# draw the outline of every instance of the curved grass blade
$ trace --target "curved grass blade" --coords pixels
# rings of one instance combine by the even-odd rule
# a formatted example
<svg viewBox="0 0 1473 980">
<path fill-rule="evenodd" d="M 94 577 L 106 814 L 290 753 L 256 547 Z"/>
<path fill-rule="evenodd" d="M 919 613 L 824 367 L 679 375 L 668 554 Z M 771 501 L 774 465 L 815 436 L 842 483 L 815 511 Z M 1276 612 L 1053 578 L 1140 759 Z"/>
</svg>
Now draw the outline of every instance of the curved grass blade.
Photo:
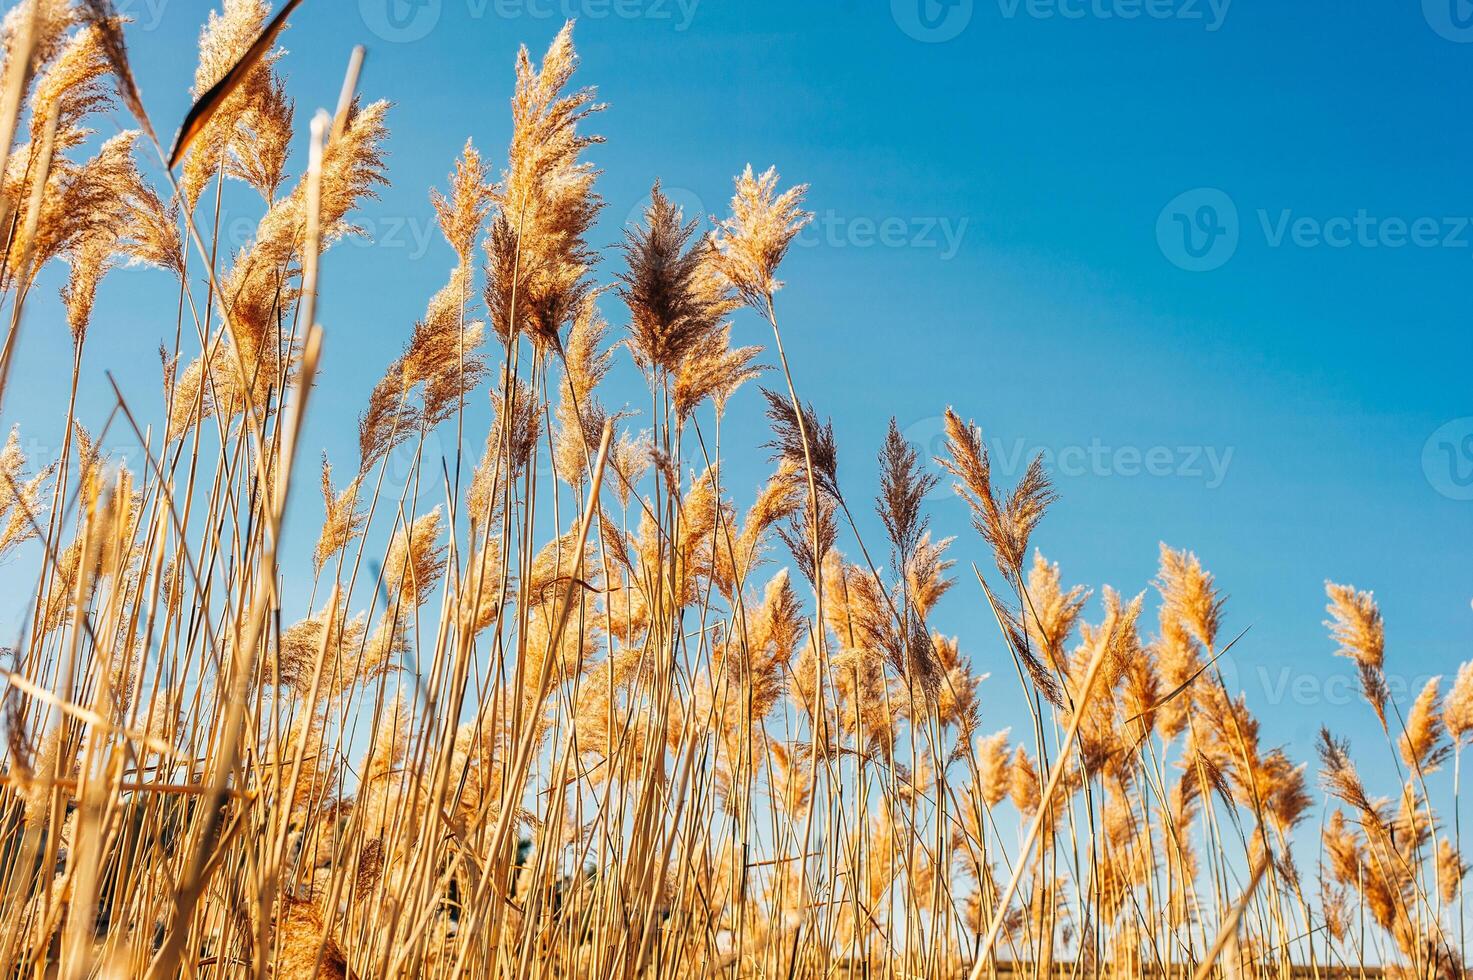
<svg viewBox="0 0 1473 980">
<path fill-rule="evenodd" d="M 191 142 L 203 129 L 225 100 L 269 51 L 293 11 L 301 4 L 303 0 L 289 0 L 226 75 L 196 102 L 184 119 L 167 163 L 171 170 L 179 163 Z"/>
<path fill-rule="evenodd" d="M 119 14 L 112 0 L 83 0 L 78 9 L 83 21 L 97 28 L 104 54 L 112 69 L 117 90 L 129 111 L 139 123 L 151 142 L 157 145 L 158 140 L 150 119 L 143 105 L 141 94 L 130 66 L 123 29 L 124 20 Z"/>
<path fill-rule="evenodd" d="M 1250 626 L 1244 630 L 1191 676 L 1174 690 L 1145 709 L 1126 720 L 1125 724 L 1129 725 L 1141 719 L 1146 715 L 1163 707 L 1185 692 L 1189 688 L 1235 646 L 1250 631 Z"/>
</svg>

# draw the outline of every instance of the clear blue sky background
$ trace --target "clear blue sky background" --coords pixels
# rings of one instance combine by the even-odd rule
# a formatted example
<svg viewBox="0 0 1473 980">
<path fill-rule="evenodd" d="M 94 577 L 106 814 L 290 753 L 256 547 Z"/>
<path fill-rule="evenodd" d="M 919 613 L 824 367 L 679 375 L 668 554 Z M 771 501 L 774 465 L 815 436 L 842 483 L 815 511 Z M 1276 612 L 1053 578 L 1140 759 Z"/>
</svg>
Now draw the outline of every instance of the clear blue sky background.
<svg viewBox="0 0 1473 980">
<path fill-rule="evenodd" d="M 582 75 L 611 106 L 595 126 L 609 141 L 594 153 L 608 210 L 594 243 L 610 245 L 657 176 L 689 210 L 724 212 L 732 175 L 749 161 L 812 185 L 809 203 L 822 222 L 791 255 L 779 304 L 801 393 L 835 418 L 849 498 L 873 498 L 874 458 L 890 415 L 931 450 L 947 404 L 982 424 L 1006 458 L 1023 446 L 1058 452 L 1059 502 L 1036 541 L 1072 581 L 1140 591 L 1154 574 L 1158 541 L 1195 549 L 1230 594 L 1229 632 L 1253 627 L 1236 652 L 1234 672 L 1264 718 L 1266 739 L 1308 762 L 1322 720 L 1369 748 L 1373 717 L 1327 680 L 1349 677 L 1322 628 L 1325 578 L 1375 590 L 1389 620 L 1388 670 L 1407 679 L 1451 673 L 1473 653 L 1473 506 L 1451 477 L 1473 473 L 1473 332 L 1473 227 L 1466 94 L 1473 71 L 1473 37 L 1440 4 L 1240 0 L 1217 12 L 1204 0 L 1094 0 L 1058 8 L 989 0 L 940 9 L 937 33 L 918 27 L 916 0 L 700 0 L 693 10 L 673 0 L 441 0 L 412 18 L 407 42 L 385 28 L 382 0 L 308 0 L 284 40 L 300 124 L 335 99 L 351 44 L 370 46 L 363 93 L 393 99 L 392 186 L 363 215 L 379 244 L 343 244 L 325 263 L 327 356 L 306 451 L 326 448 L 350 470 L 353 423 L 367 393 L 452 265 L 425 199 L 468 136 L 499 166 L 507 143 L 513 54 L 523 41 L 540 54 L 568 11 L 578 16 Z M 83 417 L 98 425 L 109 401 L 101 370 L 111 366 L 131 398 L 158 400 L 156 345 L 174 334 L 174 291 L 159 274 L 128 271 L 105 284 L 85 363 Z M 143 92 L 162 131 L 185 112 L 196 36 L 210 5 L 202 0 L 133 1 L 131 42 Z M 33 306 L 5 414 L 35 440 L 51 440 L 70 346 L 49 289 Z M 1011 667 L 966 575 L 937 621 L 995 675 L 984 691 L 991 727 L 1022 724 Z M 1394 247 L 1395 225 L 1343 247 L 1308 247 L 1317 226 L 1364 212 L 1367 221 L 1434 219 L 1438 245 Z M 754 486 L 766 469 L 753 451 L 765 438 L 754 388 L 737 400 L 726 432 L 734 486 Z M 1232 228 L 1236 209 L 1237 248 L 1220 268 L 1190 272 L 1176 215 L 1197 223 L 1204 201 L 1220 206 L 1209 227 Z M 959 535 L 958 558 L 983 560 L 959 502 L 939 495 L 932 506 L 938 532 Z M 294 516 L 304 539 L 315 537 L 317 497 L 304 492 Z M 1385 752 L 1364 753 L 1383 793 L 1395 790 Z M 0 571 L 16 599 L 30 590 L 31 566 Z M 1320 692 L 1272 698 L 1287 676 Z M 1284 217 L 1313 219 L 1297 236 L 1276 236 Z M 740 339 L 766 342 L 758 323 L 743 316 Z M 1165 476 L 1135 473 L 1153 448 Z M 242 193 L 226 209 L 255 219 Z"/>
</svg>

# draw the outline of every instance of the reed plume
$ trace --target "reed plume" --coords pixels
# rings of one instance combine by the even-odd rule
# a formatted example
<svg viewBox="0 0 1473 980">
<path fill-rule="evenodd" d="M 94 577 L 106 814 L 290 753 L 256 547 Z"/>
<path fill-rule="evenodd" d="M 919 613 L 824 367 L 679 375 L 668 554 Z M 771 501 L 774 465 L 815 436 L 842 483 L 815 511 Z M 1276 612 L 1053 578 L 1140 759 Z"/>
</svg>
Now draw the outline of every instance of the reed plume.
<svg viewBox="0 0 1473 980">
<path fill-rule="evenodd" d="M 1336 654 L 1351 660 L 1356 664 L 1360 676 L 1363 694 L 1376 713 L 1383 727 L 1387 727 L 1386 706 L 1390 696 L 1384 677 L 1385 635 L 1382 617 L 1371 593 L 1356 591 L 1353 587 L 1326 582 L 1326 593 L 1330 600 L 1327 609 L 1332 618 L 1327 624 L 1338 647 Z"/>
<path fill-rule="evenodd" d="M 518 57 L 513 102 L 513 135 L 507 168 L 496 191 L 495 210 L 487 243 L 487 283 L 485 299 L 496 333 L 506 344 L 523 332 L 541 349 L 560 349 L 562 329 L 595 288 L 589 277 L 597 257 L 585 240 L 603 205 L 593 187 L 599 172 L 581 156 L 603 139 L 578 133 L 578 126 L 603 108 L 591 88 L 563 94 L 578 67 L 570 20 L 555 38 L 538 68 L 524 47 Z"/>
<path fill-rule="evenodd" d="M 1450 736 L 1456 745 L 1460 748 L 1466 735 L 1473 730 L 1473 660 L 1461 666 L 1443 707 L 1444 713 L 1443 721 Z"/>
<path fill-rule="evenodd" d="M 731 215 L 719 222 L 710 239 L 715 267 L 749 306 L 764 313 L 769 310 L 774 296 L 783 284 L 775 276 L 792 244 L 814 217 L 800 208 L 808 190 L 806 185 L 796 186 L 778 194 L 779 175 L 774 167 L 756 176 L 750 163 L 735 182 L 735 192 L 731 202 Z"/>
</svg>

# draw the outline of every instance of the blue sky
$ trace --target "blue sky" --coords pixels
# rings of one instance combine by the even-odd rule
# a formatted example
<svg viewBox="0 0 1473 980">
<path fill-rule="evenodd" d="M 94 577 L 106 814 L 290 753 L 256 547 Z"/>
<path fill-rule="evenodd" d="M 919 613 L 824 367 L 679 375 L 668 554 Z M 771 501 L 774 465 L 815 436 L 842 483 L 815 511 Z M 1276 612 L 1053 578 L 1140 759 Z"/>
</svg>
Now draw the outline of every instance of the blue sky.
<svg viewBox="0 0 1473 980">
<path fill-rule="evenodd" d="M 608 209 L 594 244 L 611 245 L 657 176 L 691 213 L 724 212 L 732 175 L 749 162 L 812 185 L 808 204 L 820 219 L 789 257 L 779 307 L 801 394 L 835 419 L 850 500 L 874 496 L 874 458 L 890 417 L 931 450 L 947 404 L 985 427 L 1006 472 L 1023 451 L 1048 450 L 1062 497 L 1035 541 L 1072 581 L 1138 592 L 1154 574 L 1158 541 L 1196 550 L 1230 595 L 1229 632 L 1251 627 L 1231 671 L 1264 718 L 1266 739 L 1308 762 L 1321 721 L 1366 743 L 1373 717 L 1351 698 L 1322 624 L 1326 577 L 1375 590 L 1389 621 L 1388 671 L 1410 683 L 1473 658 L 1473 398 L 1469 282 L 1473 280 L 1473 146 L 1462 97 L 1473 77 L 1473 29 L 1465 0 L 1370 4 L 1270 0 L 893 0 L 422 0 L 389 21 L 384 0 L 308 0 L 284 40 L 299 122 L 335 100 L 350 46 L 369 45 L 363 94 L 392 100 L 391 188 L 362 214 L 377 243 L 342 245 L 325 260 L 326 364 L 305 447 L 327 449 L 351 469 L 352 419 L 452 264 L 426 201 L 468 136 L 496 163 L 505 154 L 514 51 L 523 41 L 540 53 L 568 13 L 577 16 L 583 78 L 611 105 L 594 127 L 609 140 L 594 152 Z M 84 365 L 83 417 L 99 425 L 108 405 L 104 367 L 137 399 L 158 398 L 157 343 L 173 336 L 174 291 L 159 274 L 122 271 L 105 284 Z M 202 0 L 131 0 L 133 54 L 145 98 L 161 130 L 171 131 L 187 107 L 196 36 L 210 5 Z M 50 289 L 32 305 L 5 414 L 42 444 L 55 439 L 56 378 L 69 364 L 69 344 Z M 1009 663 L 966 575 L 937 622 L 995 674 L 984 694 L 997 728 L 1021 723 Z M 754 486 L 767 468 L 754 450 L 765 438 L 754 388 L 737 399 L 725 433 L 733 485 Z M 983 560 L 959 501 L 939 494 L 931 507 L 937 532 L 958 535 L 957 558 Z M 315 538 L 316 494 L 303 494 L 296 527 Z M 255 220 L 247 195 L 227 198 L 227 220 Z M 31 567 L 20 562 L 0 575 L 24 592 Z M 766 342 L 760 323 L 741 319 L 741 340 Z"/>
</svg>

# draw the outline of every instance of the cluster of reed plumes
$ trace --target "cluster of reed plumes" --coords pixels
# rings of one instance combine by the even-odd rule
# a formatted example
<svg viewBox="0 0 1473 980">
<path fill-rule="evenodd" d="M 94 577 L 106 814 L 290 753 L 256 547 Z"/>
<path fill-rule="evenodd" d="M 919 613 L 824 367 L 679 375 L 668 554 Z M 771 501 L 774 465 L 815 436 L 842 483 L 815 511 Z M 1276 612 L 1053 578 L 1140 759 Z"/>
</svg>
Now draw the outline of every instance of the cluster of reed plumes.
<svg viewBox="0 0 1473 980">
<path fill-rule="evenodd" d="M 577 89 L 570 27 L 540 61 L 517 60 L 510 158 L 498 178 L 469 143 L 433 203 L 454 267 L 361 411 L 356 462 L 321 468 L 322 511 L 299 488 L 302 422 L 331 332 L 317 325 L 318 259 L 384 181 L 388 106 L 358 100 L 356 58 L 336 112 L 313 120 L 306 172 L 287 175 L 296 125 L 265 0 L 226 0 L 202 32 L 193 111 L 172 150 L 160 144 L 129 69 L 121 19 L 102 0 L 25 0 L 6 18 L 0 104 L 6 317 L 0 396 L 16 347 L 28 293 L 48 263 L 68 267 L 63 299 L 75 357 L 59 458 L 27 461 L 15 433 L 0 454 L 0 553 L 31 548 L 41 567 L 35 591 L 10 583 L 27 625 L 4 670 L 5 761 L 0 796 L 0 973 L 41 976 L 1233 976 L 1465 976 L 1456 779 L 1442 819 L 1428 780 L 1473 734 L 1473 663 L 1463 667 L 1445 700 L 1433 681 L 1403 718 L 1388 692 L 1382 619 L 1370 595 L 1331 585 L 1331 627 L 1405 776 L 1392 801 L 1371 796 L 1342 741 L 1324 734 L 1319 769 L 1329 802 L 1313 835 L 1313 773 L 1261 739 L 1258 721 L 1222 682 L 1224 600 L 1193 555 L 1162 548 L 1155 631 L 1141 623 L 1147 600 L 1103 589 L 1098 622 L 1084 622 L 1090 598 L 1029 544 L 1054 495 L 1038 461 L 1011 487 L 998 486 L 980 431 L 950 412 L 943 460 L 996 567 L 960 576 L 924 510 L 940 479 L 892 425 L 878 462 L 880 539 L 865 542 L 831 429 L 796 393 L 776 312 L 779 266 L 806 222 L 802 191 L 749 169 L 738 178 L 730 216 L 704 229 L 660 194 L 611 256 L 588 244 L 601 210 L 587 129 L 602 106 Z M 73 413 L 98 282 L 119 262 L 147 263 L 178 281 L 177 333 L 162 353 L 163 400 L 116 394 L 116 408 L 90 432 Z M 722 473 L 721 421 L 734 394 L 766 375 L 772 475 L 741 512 Z M 1034 724 L 1027 735 L 988 734 L 978 662 L 1015 672 Z M 219 191 L 228 178 L 259 192 L 263 213 L 253 242 L 233 254 L 218 247 Z M 965 646 L 938 629 L 938 602 L 958 581 L 1000 629 Z M 463 446 L 467 402 L 489 397 L 495 416 L 480 459 L 428 458 L 427 442 L 443 426 Z M 614 411 L 605 375 L 625 356 L 643 373 L 642 413 Z M 89 124 L 103 111 L 127 111 L 139 128 L 99 144 Z M 755 323 L 771 336 L 775 368 L 733 337 Z M 100 448 L 124 439 L 143 448 L 134 473 Z M 403 486 L 385 482 L 390 458 L 411 460 Z"/>
</svg>

